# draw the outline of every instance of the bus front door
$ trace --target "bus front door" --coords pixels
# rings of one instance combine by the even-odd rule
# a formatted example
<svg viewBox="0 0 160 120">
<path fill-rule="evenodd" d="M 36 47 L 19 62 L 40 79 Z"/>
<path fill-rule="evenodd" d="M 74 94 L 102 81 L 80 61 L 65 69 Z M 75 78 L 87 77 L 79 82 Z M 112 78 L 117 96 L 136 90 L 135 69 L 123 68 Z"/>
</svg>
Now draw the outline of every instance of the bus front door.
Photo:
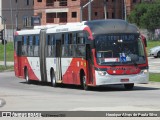
<svg viewBox="0 0 160 120">
<path fill-rule="evenodd" d="M 56 43 L 56 81 L 57 83 L 61 83 L 62 81 L 62 74 L 61 61 L 61 55 L 62 51 L 61 40 L 57 40 Z"/>
</svg>

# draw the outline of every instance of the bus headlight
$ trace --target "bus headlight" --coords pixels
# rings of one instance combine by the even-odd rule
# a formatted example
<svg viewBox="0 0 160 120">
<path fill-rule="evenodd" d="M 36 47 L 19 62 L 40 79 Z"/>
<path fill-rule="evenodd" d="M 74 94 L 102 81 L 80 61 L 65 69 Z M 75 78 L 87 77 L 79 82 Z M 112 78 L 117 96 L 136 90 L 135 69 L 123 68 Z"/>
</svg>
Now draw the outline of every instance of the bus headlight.
<svg viewBox="0 0 160 120">
<path fill-rule="evenodd" d="M 141 73 L 145 74 L 148 73 L 148 69 L 143 69 L 145 70 L 141 70 Z"/>
<path fill-rule="evenodd" d="M 105 76 L 106 75 L 106 71 L 98 71 L 98 74 L 101 76 Z"/>
</svg>

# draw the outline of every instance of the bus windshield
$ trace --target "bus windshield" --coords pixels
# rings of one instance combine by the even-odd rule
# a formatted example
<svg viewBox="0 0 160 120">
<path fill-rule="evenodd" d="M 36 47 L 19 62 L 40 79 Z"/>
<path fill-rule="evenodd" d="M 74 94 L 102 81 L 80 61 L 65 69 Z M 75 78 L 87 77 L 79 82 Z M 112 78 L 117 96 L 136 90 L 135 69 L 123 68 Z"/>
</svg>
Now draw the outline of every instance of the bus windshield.
<svg viewBox="0 0 160 120">
<path fill-rule="evenodd" d="M 146 58 L 143 44 L 140 38 L 139 39 L 139 34 L 105 34 L 101 35 L 96 35 L 95 37 L 95 41 L 96 55 L 97 63 L 100 65 L 115 65 L 132 64 L 143 64 L 146 62 Z"/>
</svg>

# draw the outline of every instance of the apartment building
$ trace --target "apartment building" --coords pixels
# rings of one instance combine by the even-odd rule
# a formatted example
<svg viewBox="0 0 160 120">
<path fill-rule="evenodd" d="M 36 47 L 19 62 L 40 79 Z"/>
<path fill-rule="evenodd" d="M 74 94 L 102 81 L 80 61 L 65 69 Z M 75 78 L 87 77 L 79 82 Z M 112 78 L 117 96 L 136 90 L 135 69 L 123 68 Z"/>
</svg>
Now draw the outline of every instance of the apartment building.
<svg viewBox="0 0 160 120">
<path fill-rule="evenodd" d="M 55 24 L 59 23 L 74 22 L 79 22 L 81 19 L 81 7 L 85 5 L 85 4 L 89 2 L 89 0 L 34 0 L 34 15 L 37 16 L 41 16 L 41 23 L 42 25 L 51 24 L 55 23 Z M 124 5 L 124 0 L 94 0 L 91 4 L 91 20 L 99 19 L 103 19 L 105 18 L 105 14 L 108 19 L 115 18 L 123 19 L 124 17 L 124 13 L 123 9 Z M 86 7 L 82 9 L 82 19 L 83 21 L 88 20 L 88 7 Z M 104 12 L 105 10 L 106 8 L 106 13 Z"/>
<path fill-rule="evenodd" d="M 81 21 L 81 10 L 82 12 L 82 19 L 83 21 L 88 20 L 89 16 L 88 11 L 88 6 L 82 9 L 82 5 L 83 6 L 90 1 L 88 0 L 1 0 L 0 2 L 0 6 L 1 12 L 0 10 L 0 15 L 6 18 L 6 24 L 7 29 L 11 29 L 12 27 L 15 29 L 20 29 L 25 27 L 29 27 L 36 24 L 46 25 L 47 24 L 53 24 L 71 22 L 77 22 Z M 141 0 L 94 0 L 91 4 L 91 20 L 100 19 L 105 19 L 105 17 L 108 19 L 124 19 L 124 1 L 126 1 L 127 15 L 130 14 L 131 10 L 133 9 L 134 5 L 141 2 Z"/>
<path fill-rule="evenodd" d="M 31 27 L 31 18 L 34 14 L 33 5 L 34 7 L 34 0 L 0 0 L 0 16 L 4 18 L 5 19 L 6 19 L 5 23 L 6 27 L 5 38 L 8 40 L 13 40 L 13 35 L 15 30 L 17 29 L 21 29 L 25 27 Z M 2 18 L 0 22 L 3 27 L 3 23 Z"/>
<path fill-rule="evenodd" d="M 135 5 L 142 2 L 143 1 L 145 0 L 126 0 L 126 11 L 127 17 L 129 15 L 134 8 Z"/>
<path fill-rule="evenodd" d="M 15 28 L 18 27 L 19 29 L 23 28 L 24 25 L 26 20 L 30 17 L 32 17 L 34 14 L 33 8 L 34 4 L 34 0 L 1 0 L 2 9 L 1 7 L 2 16 L 5 18 L 6 18 L 6 24 L 7 26 L 5 27 L 10 28 L 12 28 L 12 24 L 14 29 Z"/>
</svg>

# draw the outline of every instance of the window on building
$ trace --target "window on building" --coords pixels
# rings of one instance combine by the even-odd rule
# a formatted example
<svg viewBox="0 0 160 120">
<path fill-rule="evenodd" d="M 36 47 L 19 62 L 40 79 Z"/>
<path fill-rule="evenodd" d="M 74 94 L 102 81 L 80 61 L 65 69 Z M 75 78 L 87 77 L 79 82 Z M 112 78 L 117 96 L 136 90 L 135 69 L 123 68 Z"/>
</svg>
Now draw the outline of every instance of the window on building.
<svg viewBox="0 0 160 120">
<path fill-rule="evenodd" d="M 42 0 L 37 0 L 37 2 L 42 2 Z"/>
<path fill-rule="evenodd" d="M 115 18 L 115 14 L 116 13 L 112 12 L 112 18 Z"/>
<path fill-rule="evenodd" d="M 29 5 L 29 0 L 27 0 L 27 5 Z"/>
<path fill-rule="evenodd" d="M 72 12 L 72 18 L 77 18 L 77 12 Z"/>
<path fill-rule="evenodd" d="M 133 0 L 133 3 L 136 3 L 136 0 Z"/>
<path fill-rule="evenodd" d="M 98 12 L 93 13 L 96 15 L 94 16 L 98 16 Z"/>
</svg>

